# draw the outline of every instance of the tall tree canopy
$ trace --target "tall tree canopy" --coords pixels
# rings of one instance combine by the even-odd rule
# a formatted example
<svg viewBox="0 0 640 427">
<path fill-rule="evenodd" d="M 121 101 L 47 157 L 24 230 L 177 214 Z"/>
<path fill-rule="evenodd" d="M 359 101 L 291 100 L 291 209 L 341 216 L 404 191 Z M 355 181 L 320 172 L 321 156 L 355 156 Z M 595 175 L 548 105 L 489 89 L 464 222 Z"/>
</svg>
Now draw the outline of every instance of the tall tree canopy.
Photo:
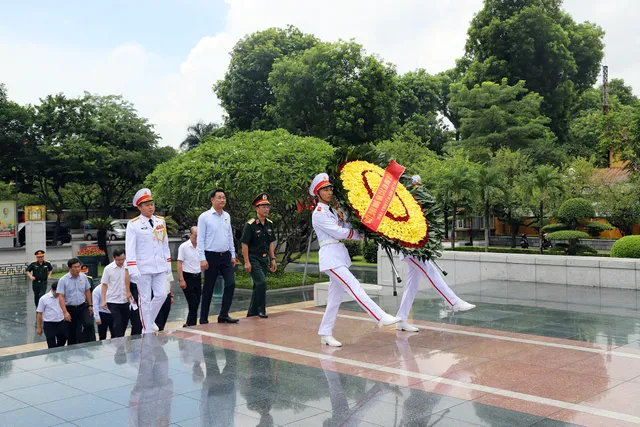
<svg viewBox="0 0 640 427">
<path fill-rule="evenodd" d="M 272 28 L 254 33 L 243 38 L 237 43 L 231 52 L 231 61 L 223 79 L 214 84 L 214 90 L 227 114 L 227 125 L 232 129 L 242 131 L 260 129 L 270 130 L 276 127 L 272 119 L 265 115 L 265 107 L 274 103 L 274 95 L 268 79 L 275 61 L 303 52 L 313 46 L 319 41 L 313 36 L 303 33 L 293 26 L 289 26 L 285 29 Z"/>
<path fill-rule="evenodd" d="M 551 127 L 562 143 L 566 138 L 568 128 L 567 119 L 572 105 L 579 94 L 595 84 L 603 54 L 603 41 L 604 31 L 597 25 L 587 22 L 578 24 L 561 8 L 563 0 L 485 0 L 483 9 L 474 17 L 469 28 L 464 61 L 468 68 L 467 76 L 471 83 L 486 81 L 500 82 L 505 76 L 512 85 L 524 79 L 529 90 L 539 93 L 544 99 L 543 106 L 544 114 L 552 119 Z"/>
<path fill-rule="evenodd" d="M 313 136 L 330 141 L 335 144 L 358 144 L 390 138 L 395 128 L 398 115 L 398 98 L 396 72 L 395 67 L 383 63 L 373 55 L 366 55 L 360 44 L 341 41 L 336 43 L 319 43 L 299 55 L 285 58 L 275 64 L 269 78 L 275 99 L 275 103 L 266 109 L 277 125 L 295 134 Z"/>
</svg>

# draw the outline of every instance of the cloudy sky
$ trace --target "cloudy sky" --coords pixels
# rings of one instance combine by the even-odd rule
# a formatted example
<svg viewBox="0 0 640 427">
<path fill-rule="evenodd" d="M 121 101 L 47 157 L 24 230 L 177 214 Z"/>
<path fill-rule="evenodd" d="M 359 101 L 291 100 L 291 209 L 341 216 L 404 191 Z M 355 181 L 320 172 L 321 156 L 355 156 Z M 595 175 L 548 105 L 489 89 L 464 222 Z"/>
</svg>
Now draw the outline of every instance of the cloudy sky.
<svg viewBox="0 0 640 427">
<path fill-rule="evenodd" d="M 162 144 L 177 147 L 185 135 L 187 126 L 199 120 L 221 122 L 223 112 L 211 89 L 212 84 L 223 76 L 229 61 L 228 52 L 242 35 L 271 27 L 291 24 L 326 41 L 354 38 L 371 52 L 396 65 L 401 73 L 420 67 L 434 73 L 450 68 L 462 53 L 469 21 L 482 6 L 482 0 L 137 0 L 111 0 L 107 2 L 71 0 L 60 2 L 41 0 L 24 1 L 0 0 L 0 82 L 7 84 L 10 98 L 20 103 L 34 103 L 47 94 L 62 92 L 69 96 L 81 95 L 85 91 L 100 94 L 120 94 L 135 104 L 141 115 L 150 119 L 163 139 Z M 640 95 L 640 32 L 636 30 L 640 4 L 635 0 L 564 0 L 565 9 L 578 21 L 590 20 L 605 28 L 606 61 L 610 68 L 610 78 L 622 77 Z"/>
</svg>

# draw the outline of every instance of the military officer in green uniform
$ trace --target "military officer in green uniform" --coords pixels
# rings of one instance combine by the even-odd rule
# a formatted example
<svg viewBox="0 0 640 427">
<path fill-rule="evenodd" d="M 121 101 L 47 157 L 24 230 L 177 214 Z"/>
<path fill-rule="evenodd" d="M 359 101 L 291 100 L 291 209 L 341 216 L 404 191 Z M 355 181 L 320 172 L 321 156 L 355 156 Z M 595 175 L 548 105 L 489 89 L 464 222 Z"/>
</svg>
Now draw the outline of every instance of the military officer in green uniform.
<svg viewBox="0 0 640 427">
<path fill-rule="evenodd" d="M 26 275 L 32 282 L 32 286 L 34 294 L 34 300 L 36 308 L 37 308 L 40 297 L 46 293 L 48 279 L 51 278 L 53 267 L 49 262 L 44 259 L 45 252 L 42 250 L 38 250 L 35 252 L 36 260 L 29 264 L 26 270 Z"/>
<path fill-rule="evenodd" d="M 253 292 L 247 317 L 258 315 L 262 318 L 267 318 L 266 309 L 266 279 L 267 271 L 275 272 L 277 267 L 275 256 L 275 234 L 272 221 L 267 218 L 269 214 L 271 205 L 267 193 L 262 193 L 255 198 L 253 205 L 256 210 L 256 217 L 251 219 L 245 224 L 241 240 L 245 271 L 250 272 L 253 282 Z"/>
</svg>

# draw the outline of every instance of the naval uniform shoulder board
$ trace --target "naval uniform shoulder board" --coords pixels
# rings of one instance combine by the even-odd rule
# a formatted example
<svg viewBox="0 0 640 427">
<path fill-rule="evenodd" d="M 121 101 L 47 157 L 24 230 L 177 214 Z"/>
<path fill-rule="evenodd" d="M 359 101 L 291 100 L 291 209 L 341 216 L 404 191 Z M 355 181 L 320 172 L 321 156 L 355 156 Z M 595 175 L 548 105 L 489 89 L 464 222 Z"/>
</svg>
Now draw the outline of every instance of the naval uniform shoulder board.
<svg viewBox="0 0 640 427">
<path fill-rule="evenodd" d="M 247 224 L 253 224 L 255 222 L 255 218 L 253 218 L 249 220 L 248 219 Z"/>
<path fill-rule="evenodd" d="M 155 216 L 156 218 L 163 219 L 164 221 L 164 217 L 162 216 Z"/>
<path fill-rule="evenodd" d="M 134 222 L 138 220 L 139 220 L 140 217 L 138 216 L 134 218 L 129 221 Z"/>
</svg>

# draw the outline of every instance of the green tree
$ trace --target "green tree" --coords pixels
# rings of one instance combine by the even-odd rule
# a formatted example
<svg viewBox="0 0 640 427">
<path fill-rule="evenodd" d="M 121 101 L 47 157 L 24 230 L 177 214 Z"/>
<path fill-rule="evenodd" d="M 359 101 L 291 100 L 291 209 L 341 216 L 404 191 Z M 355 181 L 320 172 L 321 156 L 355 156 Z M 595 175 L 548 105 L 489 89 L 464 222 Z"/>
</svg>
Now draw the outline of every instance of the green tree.
<svg viewBox="0 0 640 427">
<path fill-rule="evenodd" d="M 543 114 L 552 119 L 551 127 L 561 142 L 565 141 L 568 129 L 568 116 L 572 105 L 580 93 L 594 85 L 600 70 L 599 66 L 603 57 L 603 41 L 604 31 L 596 25 L 588 22 L 578 24 L 561 8 L 562 0 L 485 0 L 483 9 L 474 17 L 469 28 L 465 51 L 465 62 L 469 69 L 468 77 L 471 84 L 486 81 L 499 82 L 506 77 L 511 85 L 525 79 L 528 89 L 543 96 Z"/>
<path fill-rule="evenodd" d="M 317 139 L 294 136 L 283 130 L 271 131 L 240 132 L 227 139 L 217 138 L 208 139 L 196 148 L 180 154 L 171 160 L 158 166 L 147 179 L 147 184 L 153 191 L 155 200 L 176 219 L 193 224 L 199 214 L 210 207 L 208 193 L 213 187 L 225 189 L 227 197 L 226 210 L 230 213 L 236 238 L 254 211 L 251 204 L 256 195 L 265 191 L 269 193 L 272 204 L 272 219 L 276 225 L 277 251 L 283 251 L 281 270 L 290 262 L 298 258 L 300 252 L 304 252 L 309 234 L 312 230 L 310 222 L 311 211 L 305 210 L 298 212 L 298 202 L 306 201 L 311 177 L 326 168 L 334 149 L 326 142 Z"/>
<path fill-rule="evenodd" d="M 500 84 L 485 82 L 470 89 L 458 82 L 452 89 L 450 106 L 457 111 L 461 118 L 460 134 L 461 138 L 459 145 L 471 153 L 484 153 L 492 155 L 501 148 L 508 148 L 514 151 L 520 149 L 536 160 L 546 161 L 545 155 L 552 150 L 554 136 L 548 127 L 550 120 L 542 115 L 540 108 L 542 98 L 537 94 L 528 92 L 524 85 L 524 81 L 520 81 L 511 87 L 504 78 Z M 488 160 L 480 158 L 475 160 Z"/>
<path fill-rule="evenodd" d="M 638 176 L 633 172 L 628 181 L 616 182 L 606 182 L 598 185 L 595 197 L 596 203 L 596 209 L 599 216 L 604 217 L 625 236 L 633 234 L 633 228 L 640 218 L 640 181 Z"/>
<path fill-rule="evenodd" d="M 276 127 L 271 117 L 266 116 L 265 108 L 275 102 L 272 87 L 268 80 L 274 63 L 289 56 L 299 54 L 314 46 L 318 41 L 314 36 L 303 33 L 293 26 L 289 26 L 285 29 L 272 28 L 245 36 L 236 44 L 231 52 L 231 61 L 223 80 L 218 81 L 214 86 L 214 90 L 227 114 L 226 125 L 232 129 L 241 131 L 261 129 L 270 130 Z"/>
<path fill-rule="evenodd" d="M 477 184 L 481 194 L 480 200 L 482 204 L 484 220 L 485 224 L 484 237 L 485 252 L 489 252 L 490 224 L 490 217 L 492 205 L 505 191 L 505 177 L 502 170 L 498 168 L 489 166 L 490 167 L 484 166 L 479 168 L 477 175 Z"/>
<path fill-rule="evenodd" d="M 562 194 L 564 190 L 564 186 L 562 181 L 562 177 L 557 168 L 550 165 L 540 165 L 529 175 L 529 190 L 532 198 L 538 206 L 538 227 L 539 233 L 542 237 L 541 230 L 544 223 L 544 210 L 545 204 L 558 199 Z M 540 239 L 540 251 L 542 254 L 542 239 Z"/>
<path fill-rule="evenodd" d="M 495 209 L 502 222 L 509 225 L 511 237 L 511 247 L 516 248 L 516 237 L 519 227 L 524 224 L 531 214 L 529 207 L 526 182 L 531 166 L 531 161 L 529 157 L 518 150 L 514 152 L 506 147 L 497 151 L 490 161 L 489 166 L 500 170 L 505 179 L 506 187 L 502 193 L 498 195 L 496 202 Z"/>
<path fill-rule="evenodd" d="M 187 130 L 187 135 L 180 145 L 180 148 L 184 150 L 189 150 L 194 148 L 204 141 L 207 136 L 215 134 L 220 128 L 219 124 L 213 123 L 205 123 L 201 121 L 193 125 L 189 126 Z"/>
<path fill-rule="evenodd" d="M 66 202 L 66 207 L 71 209 L 84 211 L 84 220 L 89 220 L 89 209 L 100 207 L 101 199 L 101 188 L 96 184 L 84 184 L 72 182 L 65 185 L 65 186 L 61 191 Z"/>
<path fill-rule="evenodd" d="M 582 157 L 578 157 L 563 166 L 563 170 L 564 180 L 568 196 L 573 197 L 583 197 L 592 200 L 595 194 L 598 183 L 596 179 L 596 160 L 594 156 L 589 159 Z"/>
<path fill-rule="evenodd" d="M 25 141 L 27 141 L 28 133 L 32 120 L 32 111 L 28 108 L 23 107 L 10 100 L 5 86 L 0 83 L 0 147 L 2 147 L 2 156 L 0 156 L 0 180 L 12 180 L 18 183 L 24 176 L 24 162 L 26 154 L 25 147 Z"/>
<path fill-rule="evenodd" d="M 275 100 L 273 105 L 265 107 L 269 115 L 274 119 L 276 124 L 292 133 L 307 136 L 313 136 L 330 141 L 335 145 L 345 144 L 354 145 L 386 139 L 395 131 L 398 114 L 398 98 L 396 72 L 394 67 L 383 63 L 373 55 L 366 55 L 360 44 L 341 41 L 336 43 L 319 43 L 299 55 L 287 57 L 275 63 L 269 79 Z"/>
<path fill-rule="evenodd" d="M 444 172 L 440 182 L 438 192 L 442 201 L 450 207 L 452 217 L 451 244 L 451 248 L 455 251 L 456 233 L 456 225 L 458 209 L 462 207 L 468 207 L 477 189 L 477 183 L 473 166 L 467 159 L 461 156 L 455 156 L 444 161 L 443 168 Z"/>
<path fill-rule="evenodd" d="M 87 117 L 82 126 L 82 137 L 97 148 L 84 154 L 87 161 L 92 161 L 94 166 L 84 178 L 86 184 L 96 183 L 101 190 L 103 213 L 105 217 L 110 215 L 114 207 L 128 206 L 130 198 L 137 189 L 144 181 L 147 175 L 153 171 L 156 165 L 166 161 L 175 155 L 175 150 L 170 147 L 158 147 L 158 136 L 147 119 L 140 117 L 132 104 L 121 97 L 112 95 L 104 96 L 91 95 L 87 93 L 79 102 Z"/>
</svg>

